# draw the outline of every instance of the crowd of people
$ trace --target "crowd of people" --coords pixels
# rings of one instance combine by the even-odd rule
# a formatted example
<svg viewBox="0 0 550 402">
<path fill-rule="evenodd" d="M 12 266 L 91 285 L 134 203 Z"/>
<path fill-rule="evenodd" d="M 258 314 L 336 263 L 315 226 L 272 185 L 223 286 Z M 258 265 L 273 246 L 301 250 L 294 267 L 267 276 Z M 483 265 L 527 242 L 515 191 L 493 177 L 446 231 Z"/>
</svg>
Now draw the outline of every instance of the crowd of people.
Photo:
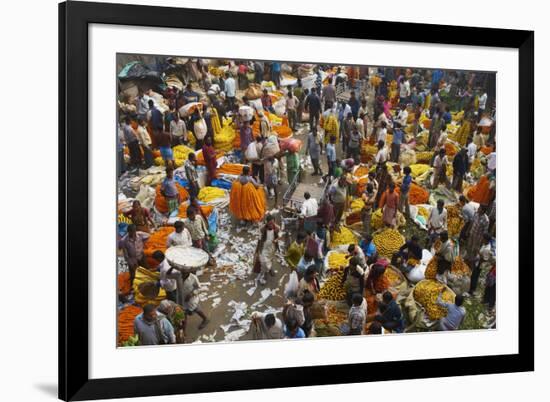
<svg viewBox="0 0 550 402">
<path fill-rule="evenodd" d="M 198 314 L 202 331 L 210 321 L 200 302 L 201 284 L 196 274 L 172 267 L 163 253 L 170 247 L 196 247 L 209 254 L 208 270 L 216 271 L 212 235 L 199 193 L 205 188 L 220 186 L 220 173 L 230 165 L 237 171 L 222 176 L 227 180 L 228 210 L 236 227 L 260 228 L 249 272 L 260 288 L 276 275 L 289 274 L 281 313 L 251 311 L 253 339 L 302 338 L 316 336 L 316 319 L 326 319 L 327 305 L 336 305 L 347 316 L 338 324 L 341 335 L 399 333 L 415 329 L 403 306 L 404 295 L 382 280 L 389 269 L 398 269 L 410 294 L 418 280 L 409 280 L 428 252 L 438 268 L 431 279 L 424 263 L 421 280 L 432 280 L 441 286 L 434 303 L 446 312 L 431 328 L 444 331 L 462 329 L 469 299 L 478 299 L 488 315 L 494 317 L 496 298 L 496 164 L 495 83 L 493 74 L 433 69 L 347 67 L 327 65 L 308 66 L 280 62 L 197 60 L 186 63 L 178 76 L 182 87 L 140 88 L 135 97 L 124 97 L 120 111 L 118 178 L 135 176 L 157 164 L 165 170 L 153 208 L 145 208 L 136 200 L 124 215 L 131 221 L 119 235 L 119 261 L 128 268 L 130 291 L 120 297 L 122 308 L 133 301 L 135 291 L 147 296 L 146 284 L 156 289 L 141 302 L 142 312 L 134 318 L 134 334 L 141 345 L 184 342 L 187 315 Z M 292 183 L 306 182 L 323 189 L 321 198 L 305 192 L 299 208 L 290 209 L 281 196 Z M 381 255 L 375 236 L 390 229 L 404 233 L 404 240 L 391 255 Z M 149 237 L 161 227 L 174 227 L 164 246 L 147 258 L 145 251 Z M 468 287 L 457 292 L 451 279 L 456 260 L 464 261 L 468 268 Z M 337 273 L 344 300 L 324 300 L 322 289 Z M 135 286 L 136 271 L 143 268 L 157 274 L 158 279 Z M 230 150 L 220 150 L 220 134 L 228 126 L 235 136 Z M 326 264 L 330 254 L 336 250 L 345 255 L 345 264 L 334 269 Z M 354 234 L 354 240 L 335 248 L 334 239 L 347 228 Z M 296 227 L 285 227 L 280 210 L 297 218 Z M 190 149 L 181 165 L 174 150 L 182 146 Z M 422 191 L 427 195 L 419 207 L 412 193 Z M 442 300 L 448 286 L 455 290 L 453 301 Z M 185 215 L 168 224 L 184 205 Z M 161 201 L 167 206 L 163 213 L 155 204 Z M 278 254 L 286 257 L 283 266 L 277 262 Z M 428 212 L 422 217 L 420 207 Z"/>
</svg>

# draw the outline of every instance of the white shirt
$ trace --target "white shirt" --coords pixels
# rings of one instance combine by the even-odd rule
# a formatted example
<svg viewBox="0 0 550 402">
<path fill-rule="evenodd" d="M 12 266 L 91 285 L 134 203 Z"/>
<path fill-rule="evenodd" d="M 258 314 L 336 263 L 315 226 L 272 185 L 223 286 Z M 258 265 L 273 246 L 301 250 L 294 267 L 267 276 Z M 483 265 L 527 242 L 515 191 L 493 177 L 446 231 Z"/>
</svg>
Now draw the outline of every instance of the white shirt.
<svg viewBox="0 0 550 402">
<path fill-rule="evenodd" d="M 252 312 L 252 318 L 260 318 L 264 327 L 266 339 L 280 339 L 284 338 L 284 327 L 282 322 L 279 318 L 275 317 L 275 323 L 271 328 L 267 328 L 267 326 L 265 323 L 265 319 L 268 314 L 259 312 Z"/>
<path fill-rule="evenodd" d="M 139 142 L 142 146 L 150 147 L 152 142 L 149 134 L 144 126 L 138 125 L 137 131 L 137 135 Z"/>
<path fill-rule="evenodd" d="M 388 153 L 386 148 L 383 148 L 379 150 L 375 157 L 375 162 L 378 163 L 382 163 L 387 161 L 388 157 Z"/>
<path fill-rule="evenodd" d="M 497 166 L 496 165 L 496 152 L 492 152 L 492 153 L 488 155 L 487 160 L 487 166 L 490 171 L 495 170 Z"/>
<path fill-rule="evenodd" d="M 473 202 L 467 202 L 462 208 L 462 212 L 461 214 L 463 219 L 467 222 L 471 221 L 474 217 L 476 212 L 476 208 Z"/>
<path fill-rule="evenodd" d="M 442 159 L 440 155 L 437 155 L 434 160 L 434 165 L 433 165 L 436 170 L 440 168 L 442 168 L 443 165 L 447 165 L 448 163 L 448 159 L 446 155 L 445 155 Z"/>
<path fill-rule="evenodd" d="M 405 98 L 403 97 L 408 97 L 410 94 L 410 85 L 409 81 L 405 81 L 400 84 L 400 97 Z"/>
<path fill-rule="evenodd" d="M 182 232 L 180 233 L 174 232 L 169 235 L 167 239 L 167 247 L 176 246 L 192 247 L 192 241 L 191 236 L 187 228 L 183 228 Z"/>
<path fill-rule="evenodd" d="M 387 129 L 385 128 L 379 128 L 377 134 L 377 142 L 380 141 L 386 141 Z"/>
<path fill-rule="evenodd" d="M 434 229 L 435 233 L 439 233 L 447 229 L 447 211 L 444 207 L 440 214 L 436 206 L 430 212 L 428 222 L 428 226 Z"/>
<path fill-rule="evenodd" d="M 472 163 L 475 158 L 475 156 L 477 152 L 477 145 L 473 142 L 472 142 L 468 145 L 467 149 L 467 153 L 469 158 L 470 163 Z"/>
<path fill-rule="evenodd" d="M 491 246 L 490 244 L 487 244 L 480 247 L 479 255 L 482 261 L 486 262 L 491 260 L 493 256 Z"/>
<path fill-rule="evenodd" d="M 186 126 L 184 121 L 180 119 L 176 123 L 175 119 L 170 122 L 170 131 L 173 136 L 178 137 L 182 137 L 182 135 L 185 139 L 187 137 Z"/>
<path fill-rule="evenodd" d="M 365 132 L 364 123 L 363 121 L 359 116 L 356 121 L 356 127 L 361 137 L 365 137 Z"/>
<path fill-rule="evenodd" d="M 407 124 L 408 114 L 408 113 L 406 109 L 403 109 L 398 113 L 397 120 L 401 125 L 404 129 Z"/>
<path fill-rule="evenodd" d="M 225 92 L 227 97 L 235 97 L 236 93 L 236 86 L 235 79 L 231 77 L 230 77 L 226 79 L 224 84 L 225 86 Z"/>
<path fill-rule="evenodd" d="M 301 211 L 301 215 L 305 217 L 309 217 L 316 216 L 317 214 L 318 208 L 318 204 L 316 199 L 312 198 L 309 199 L 304 201 L 302 205 Z"/>
<path fill-rule="evenodd" d="M 160 273 L 160 283 L 163 289 L 164 289 L 168 292 L 171 292 L 177 289 L 177 283 L 176 279 L 168 279 L 167 277 L 167 273 L 170 268 L 171 268 L 166 259 L 164 259 L 160 264 L 158 268 Z"/>
<path fill-rule="evenodd" d="M 485 93 L 478 98 L 478 103 L 479 109 L 484 110 L 485 110 L 486 106 L 487 98 L 487 94 Z"/>
<path fill-rule="evenodd" d="M 448 138 L 448 135 L 446 131 L 442 131 L 440 134 L 440 136 L 437 143 L 435 147 L 435 151 L 439 150 L 439 149 L 443 148 Z"/>
</svg>

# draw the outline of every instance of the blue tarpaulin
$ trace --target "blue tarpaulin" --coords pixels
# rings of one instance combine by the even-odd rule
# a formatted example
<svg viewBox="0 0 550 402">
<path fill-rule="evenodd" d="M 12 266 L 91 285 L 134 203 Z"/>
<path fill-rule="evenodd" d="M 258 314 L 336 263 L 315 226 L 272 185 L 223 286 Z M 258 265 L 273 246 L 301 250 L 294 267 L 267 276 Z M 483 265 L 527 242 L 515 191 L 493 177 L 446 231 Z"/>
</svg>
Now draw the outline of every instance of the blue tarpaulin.
<svg viewBox="0 0 550 402">
<path fill-rule="evenodd" d="M 229 181 L 222 179 L 215 179 L 211 181 L 211 186 L 229 190 L 232 186 L 232 183 Z"/>
</svg>

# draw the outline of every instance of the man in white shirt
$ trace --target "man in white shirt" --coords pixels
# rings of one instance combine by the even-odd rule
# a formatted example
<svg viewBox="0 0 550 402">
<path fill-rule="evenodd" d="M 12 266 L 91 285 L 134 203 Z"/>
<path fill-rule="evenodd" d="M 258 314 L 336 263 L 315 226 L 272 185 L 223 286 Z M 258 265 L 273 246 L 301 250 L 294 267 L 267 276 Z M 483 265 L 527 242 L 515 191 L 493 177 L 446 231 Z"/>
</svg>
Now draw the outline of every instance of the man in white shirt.
<svg viewBox="0 0 550 402">
<path fill-rule="evenodd" d="M 304 198 L 305 200 L 302 205 L 300 213 L 304 220 L 304 224 L 303 225 L 306 232 L 309 230 L 313 231 L 316 230 L 316 224 L 318 208 L 318 204 L 316 199 L 311 197 L 310 192 L 304 192 Z"/>
<path fill-rule="evenodd" d="M 235 80 L 231 75 L 230 73 L 226 73 L 226 79 L 224 83 L 224 91 L 228 102 L 229 110 L 233 111 L 235 99 L 236 93 L 236 84 Z"/>
<path fill-rule="evenodd" d="M 473 162 L 477 153 L 477 145 L 473 142 L 471 138 L 468 138 L 467 143 L 468 141 L 467 148 L 467 153 L 469 161 L 470 166 Z"/>
<path fill-rule="evenodd" d="M 491 172 L 491 174 L 495 171 L 497 166 L 496 165 L 497 160 L 496 153 L 496 149 L 488 155 L 487 160 L 487 167 L 490 174 Z"/>
<path fill-rule="evenodd" d="M 258 334 L 255 334 L 254 338 L 259 340 L 260 339 L 284 339 L 284 327 L 282 321 L 278 318 L 272 313 L 263 313 L 254 311 L 251 315 L 252 320 L 257 324 L 260 330 Z"/>
<path fill-rule="evenodd" d="M 177 303 L 177 276 L 181 274 L 176 270 L 171 270 L 171 267 L 162 251 L 158 250 L 152 254 L 153 259 L 160 263 L 157 268 L 160 274 L 160 284 L 162 288 L 166 291 L 167 297 L 170 300 Z"/>
<path fill-rule="evenodd" d="M 434 167 L 433 188 L 437 188 L 440 183 L 444 183 L 447 188 L 450 188 L 450 183 L 446 173 L 448 163 L 448 159 L 445 153 L 445 148 L 441 148 L 438 153 L 434 160 L 433 167 Z"/>
<path fill-rule="evenodd" d="M 387 126 L 386 122 L 382 121 L 381 123 L 380 121 L 380 127 L 378 128 L 377 135 L 377 140 L 378 142 L 382 141 L 385 142 L 387 133 L 386 124 Z"/>
<path fill-rule="evenodd" d="M 478 97 L 478 117 L 481 117 L 484 112 L 485 112 L 487 100 L 487 94 L 486 92 L 482 92 L 484 93 Z"/>
<path fill-rule="evenodd" d="M 144 157 L 144 166 L 146 170 L 153 165 L 154 160 L 152 151 L 151 146 L 152 143 L 151 138 L 146 128 L 147 124 L 147 120 L 138 117 L 138 126 L 136 132 L 137 137 L 140 144 L 142 148 Z"/>
<path fill-rule="evenodd" d="M 190 247 L 192 246 L 192 239 L 190 234 L 188 230 L 184 226 L 183 221 L 177 221 L 174 223 L 175 231 L 168 236 L 167 241 L 167 247 L 177 246 Z"/>
<path fill-rule="evenodd" d="M 182 144 L 187 144 L 188 140 L 188 137 L 186 125 L 183 119 L 180 120 L 179 113 L 173 113 L 174 119 L 170 123 L 170 132 L 175 141 L 176 145 Z"/>
<path fill-rule="evenodd" d="M 398 114 L 396 119 L 401 125 L 404 129 L 406 127 L 408 118 L 408 112 L 406 108 L 406 104 L 403 103 L 401 106 L 401 109 Z"/>
<path fill-rule="evenodd" d="M 380 164 L 381 164 L 385 163 L 388 159 L 388 154 L 387 150 L 384 145 L 384 141 L 380 140 L 378 143 L 377 148 L 378 146 L 378 151 L 375 157 L 375 163 Z"/>
<path fill-rule="evenodd" d="M 405 104 L 408 102 L 410 95 L 411 91 L 410 90 L 410 84 L 408 80 L 404 79 L 403 80 L 400 85 L 400 95 L 399 93 L 400 99 L 400 103 Z"/>
<path fill-rule="evenodd" d="M 360 113 L 356 121 L 356 127 L 357 131 L 363 140 L 365 137 L 365 131 L 364 118 L 365 114 L 364 113 Z"/>
<path fill-rule="evenodd" d="M 428 231 L 430 238 L 430 240 L 432 243 L 439 234 L 447 230 L 447 211 L 444 207 L 444 201 L 440 199 L 437 202 L 437 207 L 433 208 L 430 212 L 428 220 Z"/>
</svg>

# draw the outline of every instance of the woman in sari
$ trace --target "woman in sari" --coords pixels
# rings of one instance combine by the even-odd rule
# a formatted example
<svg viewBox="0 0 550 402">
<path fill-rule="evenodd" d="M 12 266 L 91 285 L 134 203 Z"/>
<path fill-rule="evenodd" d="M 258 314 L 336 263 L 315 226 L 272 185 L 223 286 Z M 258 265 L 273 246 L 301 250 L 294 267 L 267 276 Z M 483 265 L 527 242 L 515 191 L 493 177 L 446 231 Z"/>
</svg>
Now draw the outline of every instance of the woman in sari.
<svg viewBox="0 0 550 402">
<path fill-rule="evenodd" d="M 207 171 L 207 186 L 210 186 L 213 179 L 215 179 L 216 175 L 217 162 L 216 157 L 216 152 L 212 144 L 212 137 L 208 135 L 205 139 L 204 144 L 202 148 L 202 151 Z"/>
<path fill-rule="evenodd" d="M 132 205 L 132 209 L 124 214 L 130 218 L 136 227 L 137 230 L 146 233 L 150 233 L 151 227 L 154 227 L 154 223 L 151 218 L 149 210 L 141 206 L 140 201 L 135 200 Z"/>
<path fill-rule="evenodd" d="M 389 188 L 386 193 L 385 197 L 382 201 L 383 213 L 383 221 L 386 226 L 395 227 L 396 225 L 397 209 L 399 201 L 399 197 L 395 191 L 395 185 L 392 181 L 389 186 Z"/>
</svg>

